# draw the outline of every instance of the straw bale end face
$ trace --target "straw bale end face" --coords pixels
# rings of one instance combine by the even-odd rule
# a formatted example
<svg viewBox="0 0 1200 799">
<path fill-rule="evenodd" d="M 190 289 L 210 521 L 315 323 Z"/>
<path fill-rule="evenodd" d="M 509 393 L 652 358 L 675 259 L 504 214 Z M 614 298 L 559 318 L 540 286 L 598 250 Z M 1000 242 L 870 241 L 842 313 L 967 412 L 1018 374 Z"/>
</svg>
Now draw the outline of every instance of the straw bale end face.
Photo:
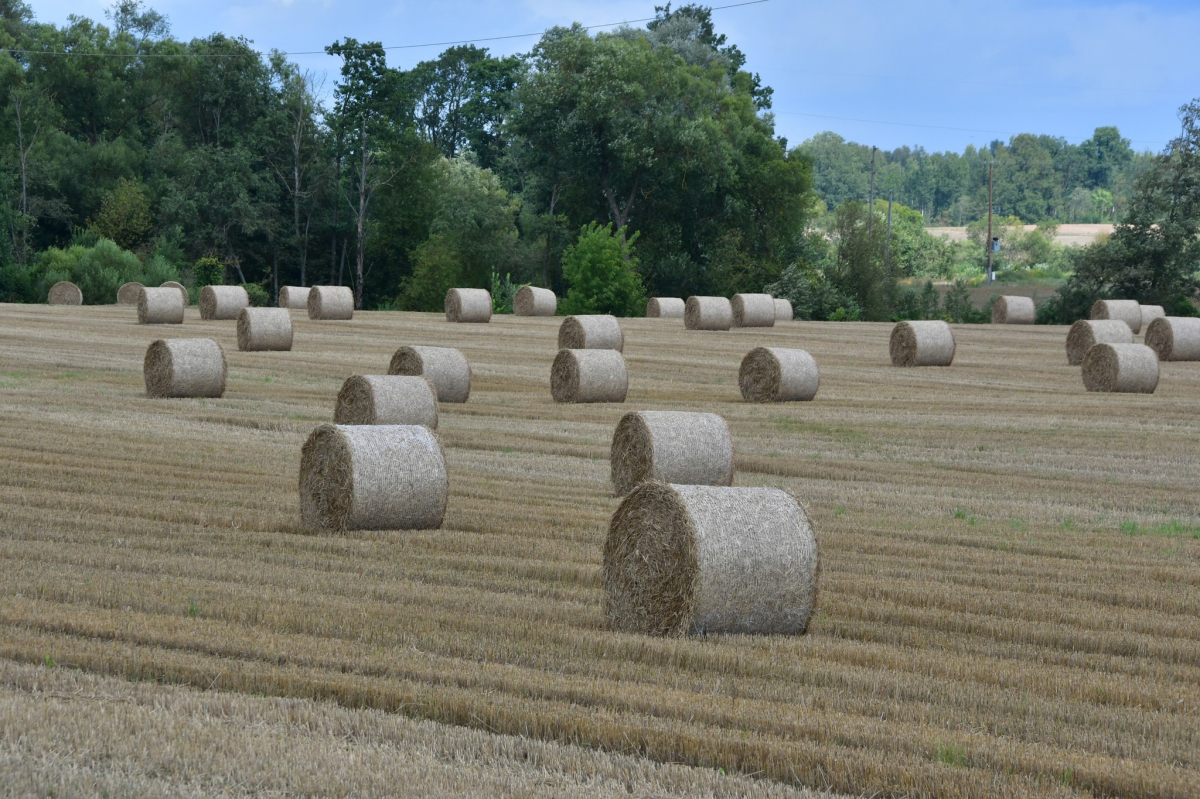
<svg viewBox="0 0 1200 799">
<path fill-rule="evenodd" d="M 47 294 L 47 302 L 51 305 L 68 305 L 77 306 L 82 305 L 82 292 L 76 284 L 66 281 L 61 281 L 53 285 Z"/>
<path fill-rule="evenodd" d="M 1089 350 L 1082 363 L 1082 376 L 1085 388 L 1092 392 L 1154 393 L 1159 379 L 1159 363 L 1157 355 L 1150 347 L 1142 344 L 1097 344 Z"/>
<path fill-rule="evenodd" d="M 666 482 L 679 484 L 728 486 L 732 484 L 734 465 L 732 438 L 726 421 L 718 414 L 671 411 L 642 411 L 626 413 L 615 428 L 610 457 L 611 476 L 616 496 L 624 496 L 640 484 L 649 481 Z"/>
<path fill-rule="evenodd" d="M 901 367 L 928 366 L 951 366 L 955 354 L 956 346 L 952 330 L 946 322 L 937 320 L 929 321 L 907 321 L 897 323 L 893 329 L 889 344 L 890 357 L 893 365 Z"/>
<path fill-rule="evenodd" d="M 992 307 L 992 324 L 1034 324 L 1036 317 L 1036 308 L 1032 297 L 1016 296 L 1001 296 L 996 299 Z"/>
<path fill-rule="evenodd" d="M 227 365 L 222 348 L 215 340 L 204 338 L 191 339 L 159 339 L 150 345 L 144 359 L 144 377 L 147 395 L 152 398 L 221 398 L 226 387 Z"/>
<path fill-rule="evenodd" d="M 621 353 L 615 350 L 599 349 L 561 349 L 556 357 L 551 369 L 551 390 L 554 401 L 561 403 L 620 403 L 625 401 L 628 389 L 628 379 L 625 361 Z"/>
<path fill-rule="evenodd" d="M 739 371 L 739 385 L 744 401 L 752 402 L 812 401 L 819 389 L 819 371 L 815 360 L 807 351 L 790 349 L 758 347 L 750 351 L 743 359 Z"/>
<path fill-rule="evenodd" d="M 237 321 L 238 350 L 247 351 L 290 351 L 293 344 L 293 329 L 290 315 L 287 309 L 281 308 L 247 308 L 240 310 Z"/>
</svg>

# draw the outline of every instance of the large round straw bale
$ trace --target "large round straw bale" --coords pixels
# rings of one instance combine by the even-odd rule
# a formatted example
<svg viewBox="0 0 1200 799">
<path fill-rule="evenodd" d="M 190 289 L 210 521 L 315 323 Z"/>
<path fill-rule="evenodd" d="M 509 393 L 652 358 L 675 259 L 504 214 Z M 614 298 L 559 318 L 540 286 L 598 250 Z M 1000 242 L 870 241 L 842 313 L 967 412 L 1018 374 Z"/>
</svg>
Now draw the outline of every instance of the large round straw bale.
<svg viewBox="0 0 1200 799">
<path fill-rule="evenodd" d="M 435 389 L 424 376 L 354 375 L 345 381 L 338 395 L 334 416 L 335 423 L 349 425 L 421 425 L 436 430 L 438 423 L 438 413 Z"/>
<path fill-rule="evenodd" d="M 215 340 L 204 338 L 185 339 L 159 339 L 149 346 L 144 361 L 144 377 L 147 395 L 153 398 L 178 398 L 195 397 L 218 398 L 223 395 L 226 386 L 227 366 L 223 350 Z"/>
<path fill-rule="evenodd" d="M 1141 331 L 1142 317 L 1141 305 L 1135 300 L 1097 300 L 1092 307 L 1090 316 L 1092 320 L 1124 320 L 1129 326 L 1132 333 L 1137 334 Z"/>
<path fill-rule="evenodd" d="M 551 389 L 554 402 L 573 403 L 624 402 L 627 396 L 628 380 L 625 362 L 621 353 L 615 350 L 595 349 L 561 349 L 553 362 L 551 373 Z"/>
<path fill-rule="evenodd" d="M 492 313 L 492 299 L 489 291 L 484 289 L 464 288 L 452 288 L 447 293 L 445 300 L 445 312 L 447 321 L 457 323 L 489 323 Z"/>
<path fill-rule="evenodd" d="M 1145 334 L 1147 327 L 1156 319 L 1161 318 L 1166 316 L 1164 307 L 1160 305 L 1140 305 L 1141 317 L 1141 332 Z"/>
<path fill-rule="evenodd" d="M 280 288 L 278 298 L 278 307 L 292 309 L 306 310 L 310 287 L 284 286 Z"/>
<path fill-rule="evenodd" d="M 1034 324 L 1036 317 L 1036 308 L 1032 298 L 1024 296 L 999 296 L 992 305 L 992 324 Z"/>
<path fill-rule="evenodd" d="M 548 289 L 525 285 L 520 288 L 514 296 L 513 303 L 514 314 L 520 316 L 554 316 L 557 309 L 557 298 L 554 292 Z"/>
<path fill-rule="evenodd" d="M 313 286 L 309 290 L 306 300 L 307 313 L 311 320 L 351 320 L 353 316 L 355 303 L 354 294 L 350 287 L 344 286 Z"/>
<path fill-rule="evenodd" d="M 160 288 L 173 288 L 181 292 L 183 302 L 185 307 L 190 305 L 191 300 L 186 287 L 176 281 L 167 281 L 161 284 Z"/>
<path fill-rule="evenodd" d="M 733 317 L 732 305 L 729 299 L 723 297 L 691 296 L 686 301 L 684 314 L 685 328 L 691 330 L 729 330 L 732 325 Z"/>
<path fill-rule="evenodd" d="M 650 318 L 683 318 L 685 314 L 685 301 L 681 298 L 674 298 L 656 297 L 649 300 L 647 305 L 646 316 Z"/>
<path fill-rule="evenodd" d="M 810 401 L 815 397 L 819 386 L 819 372 L 814 358 L 805 350 L 758 347 L 751 350 L 742 360 L 739 371 L 739 385 L 744 400 L 750 402 Z"/>
<path fill-rule="evenodd" d="M 1133 342 L 1133 334 L 1127 323 L 1121 320 L 1078 320 L 1070 327 L 1066 340 L 1066 351 L 1069 364 L 1074 366 L 1081 365 L 1087 353 L 1094 345 L 1102 343 L 1128 344 Z"/>
<path fill-rule="evenodd" d="M 245 308 L 240 311 L 237 320 L 237 334 L 239 351 L 290 351 L 293 343 L 293 331 L 291 317 L 286 308 Z"/>
<path fill-rule="evenodd" d="M 139 297 L 139 293 L 143 286 L 140 282 L 128 282 L 119 287 L 117 294 L 117 303 L 123 305 L 136 305 Z"/>
<path fill-rule="evenodd" d="M 417 425 L 379 425 L 347 426 L 325 424 L 315 429 L 303 446 L 300 471 L 300 502 L 303 523 L 306 527 L 331 530 L 434 529 L 441 527 L 447 504 L 448 484 L 443 450 L 434 433 L 426 427 Z"/>
<path fill-rule="evenodd" d="M 402 346 L 392 357 L 388 370 L 390 375 L 423 376 L 434 386 L 439 402 L 466 403 L 470 395 L 472 370 L 465 356 L 458 349 L 426 346 Z"/>
<path fill-rule="evenodd" d="M 776 317 L 774 298 L 768 294 L 744 294 L 740 293 L 734 295 L 731 301 L 732 323 L 733 327 L 773 327 Z"/>
<path fill-rule="evenodd" d="M 680 484 L 728 486 L 732 484 L 734 464 L 732 439 L 726 421 L 717 414 L 673 411 L 643 411 L 626 413 L 615 429 L 610 455 L 611 477 L 616 495 L 623 496 L 643 482 L 654 481 Z"/>
<path fill-rule="evenodd" d="M 1145 331 L 1144 343 L 1155 351 L 1160 361 L 1193 361 L 1200 360 L 1200 318 L 1182 317 L 1164 317 L 1152 320 Z"/>
<path fill-rule="evenodd" d="M 617 317 L 609 315 L 578 315 L 566 317 L 560 325 L 558 336 L 558 349 L 608 349 L 623 351 L 623 332 Z"/>
<path fill-rule="evenodd" d="M 249 306 L 249 298 L 246 289 L 241 286 L 219 285 L 209 285 L 203 287 L 200 293 L 198 302 L 201 318 L 205 320 L 235 320 L 242 309 Z"/>
<path fill-rule="evenodd" d="M 185 304 L 179 291 L 171 287 L 161 287 L 157 288 L 143 287 L 140 292 L 137 305 L 138 319 L 139 324 L 181 324 L 184 320 Z"/>
<path fill-rule="evenodd" d="M 806 631 L 818 596 L 819 556 L 815 530 L 802 504 L 780 489 L 678 485 L 648 482 L 634 489 L 614 513 L 604 546 L 603 581 L 606 614 L 611 625 L 620 630 L 659 635 L 683 635 L 691 633 L 756 633 L 801 634 Z"/>
<path fill-rule="evenodd" d="M 53 305 L 82 305 L 82 293 L 79 287 L 74 283 L 67 281 L 60 281 L 52 286 L 48 293 L 47 300 L 48 304 Z"/>
<path fill-rule="evenodd" d="M 1082 363 L 1082 375 L 1085 388 L 1089 391 L 1133 393 L 1154 393 L 1159 379 L 1159 360 L 1154 350 L 1143 344 L 1098 344 L 1089 350 Z"/>
<path fill-rule="evenodd" d="M 776 321 L 794 321 L 794 312 L 792 304 L 789 300 L 780 298 L 774 298 L 775 317 Z"/>
<path fill-rule="evenodd" d="M 917 366 L 950 366 L 955 354 L 956 344 L 950 327 L 945 321 L 937 320 L 927 321 L 904 321 L 896 324 L 891 334 L 889 347 L 891 360 L 894 366 L 908 367 Z"/>
</svg>

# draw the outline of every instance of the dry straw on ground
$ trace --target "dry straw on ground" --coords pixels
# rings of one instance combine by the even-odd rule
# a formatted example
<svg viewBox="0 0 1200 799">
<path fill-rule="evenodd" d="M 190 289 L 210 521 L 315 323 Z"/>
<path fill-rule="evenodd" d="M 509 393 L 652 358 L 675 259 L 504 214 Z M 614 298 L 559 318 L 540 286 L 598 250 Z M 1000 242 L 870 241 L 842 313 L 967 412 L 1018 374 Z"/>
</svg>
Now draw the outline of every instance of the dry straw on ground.
<svg viewBox="0 0 1200 799">
<path fill-rule="evenodd" d="M 608 349 L 623 351 L 624 336 L 619 320 L 613 315 L 578 315 L 566 317 L 560 325 L 558 336 L 558 349 Z"/>
<path fill-rule="evenodd" d="M 492 313 L 492 299 L 490 293 L 486 289 L 464 288 L 452 288 L 447 293 L 445 300 L 445 309 L 446 321 L 454 323 L 489 323 Z"/>
<path fill-rule="evenodd" d="M 144 378 L 147 396 L 154 398 L 220 398 L 226 388 L 227 366 L 223 350 L 216 341 L 206 338 L 187 339 L 159 339 L 152 343 L 147 350 L 144 360 Z"/>
<path fill-rule="evenodd" d="M 48 304 L 53 305 L 72 305 L 77 306 L 82 305 L 82 293 L 77 285 L 68 281 L 60 281 L 52 286 L 48 293 L 47 300 Z"/>
<path fill-rule="evenodd" d="M 1165 309 L 1160 305 L 1140 305 L 1141 317 L 1141 333 L 1144 335 L 1148 327 L 1156 319 L 1166 317 Z"/>
<path fill-rule="evenodd" d="M 310 287 L 284 286 L 279 289 L 278 302 L 278 307 L 282 308 L 302 310 L 307 310 L 307 302 L 310 291 Z"/>
<path fill-rule="evenodd" d="M 1077 366 L 1082 364 L 1087 352 L 1094 346 L 1101 343 L 1120 344 L 1129 344 L 1133 342 L 1133 334 L 1128 324 L 1121 320 L 1078 320 L 1070 327 L 1066 340 L 1066 352 L 1069 365 Z"/>
<path fill-rule="evenodd" d="M 139 324 L 180 324 L 184 322 L 185 304 L 179 291 L 171 287 L 163 287 L 155 288 L 143 287 L 139 293 L 137 306 L 138 320 Z"/>
<path fill-rule="evenodd" d="M 770 488 L 738 488 L 645 483 L 629 494 L 613 516 L 604 546 L 603 575 L 605 611 L 611 625 L 619 630 L 660 635 L 683 635 L 697 633 L 750 633 L 801 634 L 806 631 L 816 602 L 819 565 L 816 533 L 805 509 L 786 491 Z"/>
<path fill-rule="evenodd" d="M 1154 393 L 1159 379 L 1159 360 L 1154 350 L 1143 344 L 1098 344 L 1089 350 L 1082 363 L 1082 375 L 1085 388 L 1090 392 Z"/>
<path fill-rule="evenodd" d="M 553 290 L 525 285 L 516 292 L 513 299 L 513 306 L 514 314 L 520 316 L 554 316 L 557 308 L 557 298 Z"/>
<path fill-rule="evenodd" d="M 176 281 L 167 281 L 161 284 L 160 288 L 174 288 L 179 291 L 180 291 L 185 307 L 189 305 L 191 301 L 186 287 L 182 284 Z"/>
<path fill-rule="evenodd" d="M 461 351 L 451 348 L 420 346 L 402 346 L 395 352 L 390 362 L 388 371 L 390 375 L 423 376 L 435 387 L 438 402 L 465 403 L 470 397 L 472 370 L 469 363 Z"/>
<path fill-rule="evenodd" d="M 1090 315 L 1092 320 L 1123 320 L 1128 324 L 1132 333 L 1137 334 L 1141 331 L 1142 319 L 1142 308 L 1136 300 L 1097 300 L 1092 307 Z"/>
<path fill-rule="evenodd" d="M 309 290 L 306 300 L 306 307 L 309 318 L 313 320 L 340 321 L 347 321 L 353 318 L 355 301 L 353 291 L 348 286 L 313 286 Z"/>
<path fill-rule="evenodd" d="M 438 408 L 435 390 L 430 382 L 423 376 L 379 375 L 354 375 L 345 381 L 338 395 L 334 415 L 335 423 L 343 425 L 421 425 L 434 430 L 438 425 Z"/>
<path fill-rule="evenodd" d="M 906 367 L 925 366 L 950 366 L 954 358 L 956 346 L 952 330 L 946 322 L 938 320 L 904 321 L 896 324 L 891 334 L 889 346 L 891 361 L 894 366 Z"/>
<path fill-rule="evenodd" d="M 119 287 L 117 294 L 117 303 L 121 305 L 136 305 L 138 301 L 139 293 L 143 286 L 140 282 L 128 282 Z"/>
<path fill-rule="evenodd" d="M 303 523 L 308 528 L 332 530 L 435 529 L 441 526 L 447 506 L 448 482 L 442 446 L 431 430 L 421 425 L 375 425 L 353 426 L 325 424 L 313 431 L 302 448 L 300 472 L 300 504 Z"/>
<path fill-rule="evenodd" d="M 768 294 L 744 294 L 740 293 L 734 295 L 730 303 L 732 314 L 732 326 L 737 327 L 773 327 L 776 319 L 776 310 L 773 297 Z"/>
<path fill-rule="evenodd" d="M 625 401 L 628 389 L 628 375 L 623 355 L 615 350 L 561 349 L 555 359 L 551 371 L 551 390 L 554 401 L 561 403 L 620 403 Z"/>
<path fill-rule="evenodd" d="M 758 347 L 748 352 L 741 362 L 738 381 L 743 399 L 748 402 L 808 401 L 814 399 L 819 387 L 819 373 L 815 359 L 805 350 Z"/>
<path fill-rule="evenodd" d="M 651 481 L 680 484 L 728 486 L 732 484 L 734 465 L 732 438 L 726 420 L 717 414 L 674 411 L 641 411 L 627 413 L 619 422 L 614 433 L 610 455 L 611 478 L 616 496 L 624 496 L 641 483 Z"/>
<path fill-rule="evenodd" d="M 729 330 L 732 325 L 733 317 L 732 306 L 729 299 L 722 297 L 698 296 L 691 296 L 686 300 L 684 316 L 685 328 L 691 330 Z"/>
<path fill-rule="evenodd" d="M 647 304 L 646 317 L 651 318 L 684 318 L 685 312 L 685 301 L 681 298 L 656 297 L 649 300 Z"/>
<path fill-rule="evenodd" d="M 790 300 L 779 298 L 774 298 L 775 317 L 776 321 L 794 321 L 794 311 Z"/>
<path fill-rule="evenodd" d="M 241 309 L 237 319 L 237 335 L 239 351 L 290 351 L 293 344 L 293 328 L 289 310 L 282 308 L 248 308 Z"/>
<path fill-rule="evenodd" d="M 1144 343 L 1154 350 L 1161 361 L 1193 361 L 1200 360 L 1200 318 L 1186 317 L 1161 317 L 1152 321 L 1145 330 Z"/>
<path fill-rule="evenodd" d="M 198 302 L 201 318 L 205 320 L 236 320 L 241 310 L 249 306 L 249 299 L 246 289 L 241 286 L 219 285 L 209 285 L 203 287 L 200 293 Z"/>
<path fill-rule="evenodd" d="M 997 298 L 993 304 L 991 319 L 993 324 L 1034 324 L 1036 317 L 1036 308 L 1032 298 L 1024 296 L 1010 296 L 1006 295 Z"/>
</svg>

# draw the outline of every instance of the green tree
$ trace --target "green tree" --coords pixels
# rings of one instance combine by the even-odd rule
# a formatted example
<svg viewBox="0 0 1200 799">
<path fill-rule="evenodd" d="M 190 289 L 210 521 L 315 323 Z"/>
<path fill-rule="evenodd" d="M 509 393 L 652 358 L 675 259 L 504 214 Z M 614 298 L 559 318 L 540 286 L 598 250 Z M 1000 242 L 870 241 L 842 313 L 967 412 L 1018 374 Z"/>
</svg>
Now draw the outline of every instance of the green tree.
<svg viewBox="0 0 1200 799">
<path fill-rule="evenodd" d="M 124 249 L 131 250 L 144 243 L 153 226 L 152 214 L 148 200 L 140 183 L 122 178 L 105 199 L 89 227 L 100 237 L 110 239 Z"/>
<path fill-rule="evenodd" d="M 563 274 L 570 288 L 560 307 L 565 314 L 610 314 L 626 317 L 644 313 L 645 293 L 633 251 L 638 234 L 626 237 L 624 229 L 613 232 L 612 223 L 602 226 L 597 223 L 590 223 L 582 228 L 577 242 L 565 250 L 563 257 Z"/>
</svg>

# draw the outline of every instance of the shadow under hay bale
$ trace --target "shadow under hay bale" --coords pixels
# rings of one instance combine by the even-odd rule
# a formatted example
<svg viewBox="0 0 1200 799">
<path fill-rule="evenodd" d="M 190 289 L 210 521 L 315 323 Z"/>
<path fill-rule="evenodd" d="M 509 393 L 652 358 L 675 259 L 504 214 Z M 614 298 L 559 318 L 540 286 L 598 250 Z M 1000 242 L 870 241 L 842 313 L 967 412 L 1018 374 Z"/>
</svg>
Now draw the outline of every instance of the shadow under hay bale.
<svg viewBox="0 0 1200 799">
<path fill-rule="evenodd" d="M 1126 322 L 1133 334 L 1137 334 L 1141 331 L 1142 317 L 1141 305 L 1135 300 L 1098 300 L 1092 306 L 1090 316 L 1092 320 L 1122 320 Z"/>
<path fill-rule="evenodd" d="M 293 344 L 293 328 L 289 310 L 282 308 L 248 308 L 240 310 L 237 320 L 237 335 L 239 351 L 291 351 Z"/>
<path fill-rule="evenodd" d="M 67 281 L 60 281 L 52 286 L 47 295 L 47 302 L 51 305 L 57 305 L 78 306 L 82 305 L 82 293 L 79 287 L 74 283 Z"/>
<path fill-rule="evenodd" d="M 641 483 L 649 481 L 694 485 L 728 486 L 732 484 L 734 465 L 732 438 L 726 421 L 718 414 L 670 411 L 642 411 L 626 413 L 615 429 L 610 456 L 611 477 L 616 496 L 624 496 Z"/>
<path fill-rule="evenodd" d="M 216 341 L 206 338 L 186 339 L 158 339 L 150 345 L 144 358 L 144 377 L 147 395 L 152 398 L 220 398 L 225 391 L 227 375 L 227 363 L 222 349 Z"/>
<path fill-rule="evenodd" d="M 241 309 L 249 307 L 249 298 L 246 290 L 241 286 L 217 285 L 203 286 L 200 293 L 198 304 L 202 320 L 236 320 Z"/>
<path fill-rule="evenodd" d="M 724 331 L 731 329 L 733 318 L 732 306 L 729 299 L 723 297 L 691 296 L 686 300 L 684 316 L 685 328 L 691 330 L 709 330 Z"/>
<path fill-rule="evenodd" d="M 1082 376 L 1085 388 L 1093 392 L 1154 393 L 1159 379 L 1159 360 L 1154 350 L 1144 344 L 1098 344 L 1089 350 L 1082 363 Z"/>
<path fill-rule="evenodd" d="M 930 320 L 928 321 L 906 321 L 897 323 L 893 329 L 889 344 L 889 351 L 892 364 L 899 367 L 935 366 L 951 366 L 956 350 L 956 346 L 952 330 L 945 321 Z"/>
<path fill-rule="evenodd" d="M 279 289 L 278 303 L 278 307 L 297 310 L 307 310 L 307 304 L 310 291 L 310 287 L 284 286 Z"/>
<path fill-rule="evenodd" d="M 553 290 L 526 285 L 520 288 L 514 296 L 513 303 L 514 314 L 520 316 L 554 316 L 557 309 L 557 298 Z"/>
<path fill-rule="evenodd" d="M 470 395 L 472 371 L 469 362 L 458 349 L 426 346 L 403 346 L 398 349 L 391 359 L 388 371 L 390 375 L 423 376 L 434 386 L 438 402 L 466 403 Z"/>
<path fill-rule="evenodd" d="M 992 324 L 1034 324 L 1036 317 L 1036 308 L 1032 298 L 1024 296 L 1006 296 L 997 297 L 993 304 L 991 316 Z"/>
<path fill-rule="evenodd" d="M 334 423 L 342 425 L 421 425 L 434 430 L 438 425 L 438 409 L 435 389 L 425 377 L 392 375 L 354 375 L 346 380 L 338 394 L 334 415 Z"/>
<path fill-rule="evenodd" d="M 651 318 L 683 318 L 685 313 L 685 301 L 681 298 L 671 298 L 659 297 L 650 299 L 647 304 L 646 317 Z"/>
<path fill-rule="evenodd" d="M 560 325 L 558 336 L 558 349 L 611 349 L 619 352 L 623 351 L 624 336 L 617 317 L 609 315 L 578 315 L 566 317 Z"/>
<path fill-rule="evenodd" d="M 355 301 L 353 292 L 348 286 L 312 286 L 309 290 L 306 300 L 307 315 L 311 320 L 334 321 L 348 321 L 353 318 Z"/>
<path fill-rule="evenodd" d="M 490 293 L 484 289 L 462 288 L 452 288 L 447 293 L 445 300 L 445 313 L 447 321 L 453 323 L 489 323 L 492 313 L 492 299 Z"/>
<path fill-rule="evenodd" d="M 184 320 L 185 303 L 178 289 L 170 287 L 164 287 L 154 288 L 144 287 L 140 290 L 137 306 L 138 324 L 182 324 Z"/>
<path fill-rule="evenodd" d="M 1066 352 L 1069 365 L 1076 366 L 1081 365 L 1088 351 L 1094 346 L 1101 343 L 1118 344 L 1129 344 L 1133 342 L 1133 334 L 1127 323 L 1121 320 L 1078 320 L 1070 327 L 1066 340 Z"/>
<path fill-rule="evenodd" d="M 176 281 L 167 281 L 161 284 L 160 288 L 173 288 L 181 292 L 183 302 L 185 307 L 190 305 L 191 301 L 186 287 Z"/>
<path fill-rule="evenodd" d="M 733 327 L 772 327 L 776 319 L 776 311 L 773 297 L 768 294 L 744 294 L 740 293 L 734 295 L 730 302 Z"/>
<path fill-rule="evenodd" d="M 758 347 L 750 351 L 741 362 L 738 381 L 742 396 L 745 401 L 759 403 L 793 401 L 811 401 L 819 389 L 819 371 L 814 358 L 807 351 L 791 349 Z"/>
<path fill-rule="evenodd" d="M 1200 318 L 1186 317 L 1164 317 L 1152 320 L 1145 331 L 1144 343 L 1155 351 L 1160 361 L 1193 361 L 1200 360 Z"/>
<path fill-rule="evenodd" d="M 774 298 L 775 316 L 776 321 L 794 321 L 794 312 L 793 307 L 790 301 L 786 299 Z"/>
<path fill-rule="evenodd" d="M 1144 335 L 1148 327 L 1156 319 L 1166 317 L 1165 309 L 1160 305 L 1140 305 L 1141 317 L 1141 333 Z"/>
<path fill-rule="evenodd" d="M 621 403 L 625 401 L 628 389 L 628 379 L 626 365 L 622 354 L 616 350 L 600 349 L 593 350 L 579 349 L 561 349 L 555 359 L 551 371 L 551 390 L 554 401 L 561 403 Z"/>
<path fill-rule="evenodd" d="M 139 282 L 128 282 L 119 287 L 117 294 L 117 303 L 121 305 L 136 305 L 138 301 L 140 291 L 144 286 Z"/>
</svg>

